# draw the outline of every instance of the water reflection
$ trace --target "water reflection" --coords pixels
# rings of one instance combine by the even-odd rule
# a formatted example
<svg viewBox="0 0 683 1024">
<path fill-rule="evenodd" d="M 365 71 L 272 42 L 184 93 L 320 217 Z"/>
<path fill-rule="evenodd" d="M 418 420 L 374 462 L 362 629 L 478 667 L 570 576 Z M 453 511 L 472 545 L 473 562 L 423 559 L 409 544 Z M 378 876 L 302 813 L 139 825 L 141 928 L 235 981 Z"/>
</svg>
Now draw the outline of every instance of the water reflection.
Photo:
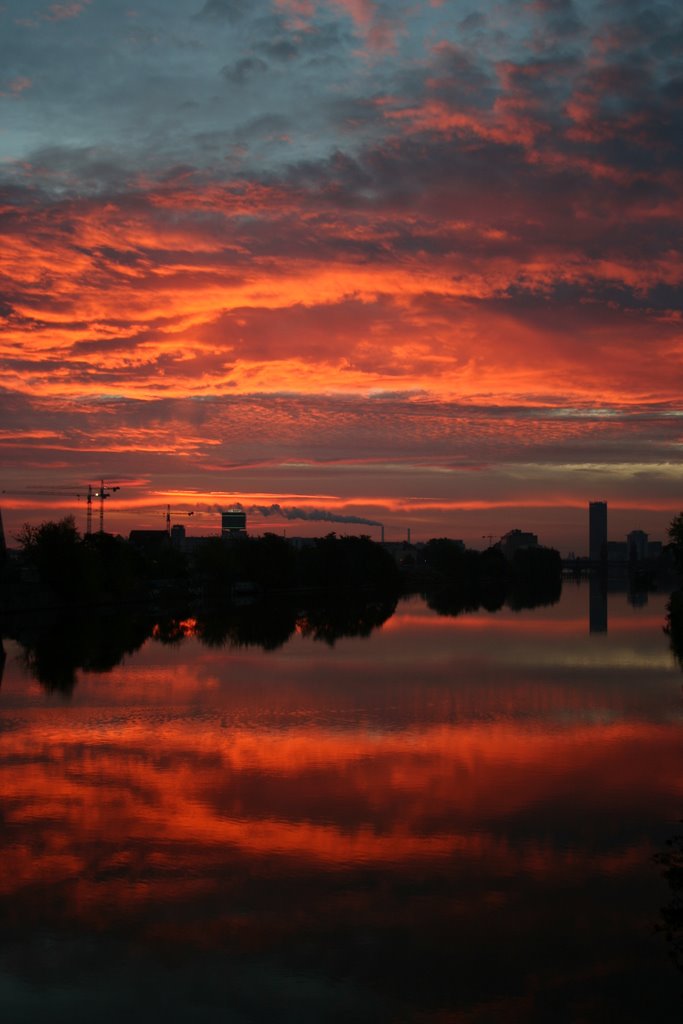
<svg viewBox="0 0 683 1024">
<path fill-rule="evenodd" d="M 680 828 L 677 833 L 667 840 L 664 848 L 655 858 L 662 869 L 663 876 L 668 884 L 670 892 L 670 900 L 661 910 L 661 928 L 669 945 L 672 960 L 679 970 L 683 972 L 683 832 Z"/>
<path fill-rule="evenodd" d="M 589 579 L 589 629 L 591 633 L 608 633 L 608 611 L 606 578 L 600 573 L 591 573 Z"/>
<path fill-rule="evenodd" d="M 264 650 L 247 609 L 226 625 L 189 615 L 153 622 L 150 637 L 107 674 L 107 641 L 83 640 L 69 703 L 35 685 L 17 640 L 11 640 L 0 706 L 0 784 L 4 796 L 1 889 L 4 930 L 0 948 L 0 981 L 15 1019 L 87 1019 L 301 1021 L 677 1021 L 680 985 L 655 925 L 669 889 L 654 856 L 675 830 L 682 802 L 680 675 L 662 634 L 665 600 L 653 594 L 646 611 L 631 608 L 625 595 L 612 595 L 610 633 L 596 645 L 586 631 L 587 588 L 567 587 L 560 604 L 522 611 L 473 609 L 442 618 L 419 599 L 340 611 L 338 616 L 297 612 L 287 642 Z"/>
<path fill-rule="evenodd" d="M 178 645 L 192 636 L 208 647 L 229 649 L 255 647 L 271 652 L 283 646 L 297 633 L 332 646 L 342 637 L 367 637 L 394 613 L 396 606 L 396 597 L 374 597 L 327 601 L 303 606 L 286 598 L 271 602 L 257 602 L 234 606 L 209 606 L 198 611 L 155 613 L 146 609 L 125 608 L 94 613 L 68 611 L 62 614 L 45 614 L 18 618 L 4 630 L 21 644 L 23 663 L 28 672 L 50 692 L 72 694 L 79 672 L 109 672 L 127 656 L 140 649 L 149 638 L 168 646 Z"/>
<path fill-rule="evenodd" d="M 665 631 L 669 638 L 671 650 L 679 665 L 683 668 L 683 590 L 676 590 L 670 597 L 666 607 Z"/>
</svg>

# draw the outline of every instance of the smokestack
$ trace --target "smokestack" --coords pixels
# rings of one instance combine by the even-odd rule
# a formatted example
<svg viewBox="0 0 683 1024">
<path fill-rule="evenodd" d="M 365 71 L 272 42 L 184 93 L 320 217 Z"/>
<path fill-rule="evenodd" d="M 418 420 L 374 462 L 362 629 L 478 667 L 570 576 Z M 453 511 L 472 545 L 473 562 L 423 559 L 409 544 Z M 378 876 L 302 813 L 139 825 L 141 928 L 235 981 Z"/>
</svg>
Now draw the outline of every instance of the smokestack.
<svg viewBox="0 0 683 1024">
<path fill-rule="evenodd" d="M 409 527 L 407 530 L 407 541 L 409 545 L 411 542 L 411 530 Z"/>
<path fill-rule="evenodd" d="M 381 528 L 381 543 L 384 544 L 385 538 L 384 525 L 382 525 Z"/>
</svg>

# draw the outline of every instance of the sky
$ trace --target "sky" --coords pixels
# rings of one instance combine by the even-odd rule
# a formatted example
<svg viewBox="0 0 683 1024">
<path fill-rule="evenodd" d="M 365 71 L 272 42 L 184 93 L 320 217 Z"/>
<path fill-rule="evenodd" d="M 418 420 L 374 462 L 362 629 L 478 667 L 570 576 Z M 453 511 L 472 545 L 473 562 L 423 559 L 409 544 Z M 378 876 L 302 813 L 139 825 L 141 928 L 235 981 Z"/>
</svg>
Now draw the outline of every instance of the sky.
<svg viewBox="0 0 683 1024">
<path fill-rule="evenodd" d="M 458 537 L 479 548 L 513 527 L 532 531 L 561 550 L 587 554 L 587 503 L 608 500 L 611 540 L 642 527 L 658 540 L 683 504 L 681 481 L 682 404 L 683 10 L 679 4 L 638 0 L 288 0 L 4 0 L 0 7 L 0 507 L 9 537 L 23 524 L 73 513 L 84 530 L 87 484 L 118 486 L 106 502 L 106 529 L 162 527 L 166 507 L 195 534 L 219 530 L 218 510 L 238 502 L 249 510 L 248 528 L 302 534 L 357 530 L 344 520 L 384 523 L 386 539 Z"/>
</svg>

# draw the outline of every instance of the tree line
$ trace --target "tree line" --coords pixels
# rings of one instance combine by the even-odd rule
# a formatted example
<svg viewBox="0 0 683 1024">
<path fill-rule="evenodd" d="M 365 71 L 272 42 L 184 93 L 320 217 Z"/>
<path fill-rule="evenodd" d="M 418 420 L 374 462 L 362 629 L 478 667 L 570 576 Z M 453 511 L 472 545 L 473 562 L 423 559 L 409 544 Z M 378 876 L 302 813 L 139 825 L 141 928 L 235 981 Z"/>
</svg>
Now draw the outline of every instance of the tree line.
<svg viewBox="0 0 683 1024">
<path fill-rule="evenodd" d="M 559 597 L 561 563 L 558 551 L 541 547 L 518 550 L 509 559 L 495 546 L 481 552 L 464 548 L 460 542 L 444 538 L 433 539 L 418 548 L 410 548 L 408 557 L 396 558 L 385 547 L 366 536 L 338 536 L 332 533 L 298 546 L 276 534 L 268 533 L 262 536 L 212 537 L 196 541 L 185 550 L 161 534 L 144 544 L 107 534 L 79 535 L 72 516 L 34 526 L 26 523 L 17 538 L 20 548 L 18 564 L 5 568 L 5 579 L 30 579 L 48 588 L 62 600 L 79 603 L 100 599 L 114 602 L 140 598 L 160 590 L 196 593 L 211 599 L 226 597 L 236 588 L 248 584 L 267 593 L 300 589 L 348 590 L 361 588 L 397 592 L 407 589 L 445 586 L 457 589 L 472 603 L 491 588 L 491 584 L 518 592 L 523 605 L 524 592 L 545 591 L 548 600 Z"/>
</svg>

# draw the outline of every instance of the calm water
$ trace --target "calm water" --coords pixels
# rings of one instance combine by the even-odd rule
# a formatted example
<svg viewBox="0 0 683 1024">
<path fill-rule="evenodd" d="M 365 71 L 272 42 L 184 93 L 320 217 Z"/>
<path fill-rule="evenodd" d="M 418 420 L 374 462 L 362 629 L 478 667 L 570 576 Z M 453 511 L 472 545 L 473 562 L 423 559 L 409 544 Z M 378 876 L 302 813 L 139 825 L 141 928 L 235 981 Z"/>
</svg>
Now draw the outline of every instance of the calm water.
<svg viewBox="0 0 683 1024">
<path fill-rule="evenodd" d="M 682 676 L 662 632 L 665 597 L 652 594 L 644 607 L 632 608 L 622 594 L 609 595 L 608 633 L 596 608 L 590 633 L 588 586 L 565 585 L 560 605 L 531 611 L 439 617 L 418 598 L 399 603 L 395 614 L 368 637 L 340 638 L 331 646 L 300 631 L 279 649 L 203 645 L 186 622 L 183 640 L 169 646 L 152 637 L 109 673 L 79 672 L 71 696 L 49 692 L 30 675 L 20 644 L 9 640 L 0 697 L 0 773 L 2 800 L 0 866 L 0 1008 L 7 1023 L 30 1021 L 415 1022 L 671 1022 L 680 1020 L 682 979 L 660 924 L 675 899 L 656 858 L 683 829 Z"/>
</svg>

